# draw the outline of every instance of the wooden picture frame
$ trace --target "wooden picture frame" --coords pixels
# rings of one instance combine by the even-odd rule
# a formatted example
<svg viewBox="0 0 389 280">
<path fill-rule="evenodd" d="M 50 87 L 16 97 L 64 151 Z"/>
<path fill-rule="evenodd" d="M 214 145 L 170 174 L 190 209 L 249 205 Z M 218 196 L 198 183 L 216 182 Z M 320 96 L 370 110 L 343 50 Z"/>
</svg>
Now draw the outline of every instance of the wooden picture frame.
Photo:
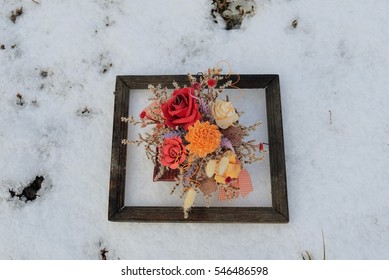
<svg viewBox="0 0 389 280">
<path fill-rule="evenodd" d="M 129 113 L 129 96 L 132 89 L 147 89 L 149 84 L 155 85 L 160 84 L 164 87 L 173 88 L 172 81 L 176 81 L 180 85 L 188 84 L 188 79 L 186 75 L 133 76 L 117 76 L 116 83 L 114 109 L 111 166 L 109 193 L 108 220 L 118 222 L 197 222 L 220 223 L 287 223 L 289 219 L 286 173 L 280 92 L 279 75 L 240 75 L 240 79 L 236 86 L 242 89 L 251 89 L 264 88 L 266 96 L 267 124 L 268 130 L 271 188 L 272 207 L 193 207 L 190 212 L 189 218 L 184 219 L 182 207 L 132 206 L 125 205 L 125 188 L 127 153 L 127 146 L 122 144 L 122 140 L 127 138 L 128 132 L 128 124 L 121 121 L 121 117 L 127 117 Z M 152 174 L 150 174 L 150 184 L 152 184 Z"/>
</svg>

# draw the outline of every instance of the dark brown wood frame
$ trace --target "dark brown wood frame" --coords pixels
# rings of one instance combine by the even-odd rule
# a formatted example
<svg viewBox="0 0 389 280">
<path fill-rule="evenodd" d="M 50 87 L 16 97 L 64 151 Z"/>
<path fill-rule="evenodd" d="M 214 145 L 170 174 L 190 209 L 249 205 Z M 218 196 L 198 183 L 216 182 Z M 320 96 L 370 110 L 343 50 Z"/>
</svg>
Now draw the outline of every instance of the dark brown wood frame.
<svg viewBox="0 0 389 280">
<path fill-rule="evenodd" d="M 265 88 L 266 96 L 267 119 L 272 200 L 272 207 L 194 207 L 191 211 L 188 219 L 184 219 L 182 207 L 164 207 L 128 206 L 124 205 L 125 197 L 126 165 L 127 149 L 126 145 L 121 144 L 122 139 L 126 139 L 128 134 L 128 124 L 121 121 L 121 117 L 129 115 L 129 96 L 131 89 L 147 89 L 149 84 L 155 85 L 160 84 L 164 87 L 172 88 L 172 81 L 176 81 L 180 85 L 188 84 L 188 79 L 186 75 L 163 75 L 159 76 L 117 76 L 116 83 L 113 128 L 110 186 L 109 191 L 108 220 L 122 222 L 188 222 L 229 223 L 287 223 L 289 219 L 284 147 L 281 105 L 279 79 L 279 75 L 240 75 L 240 79 L 236 86 L 243 89 Z M 152 180 L 150 173 L 150 184 Z"/>
</svg>

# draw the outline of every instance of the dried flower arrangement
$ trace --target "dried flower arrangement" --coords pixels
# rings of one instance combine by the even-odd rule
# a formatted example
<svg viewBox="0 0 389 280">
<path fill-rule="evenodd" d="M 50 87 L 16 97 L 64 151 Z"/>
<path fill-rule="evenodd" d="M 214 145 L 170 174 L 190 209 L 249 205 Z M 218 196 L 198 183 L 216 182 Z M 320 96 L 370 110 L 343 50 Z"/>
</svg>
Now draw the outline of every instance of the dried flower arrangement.
<svg viewBox="0 0 389 280">
<path fill-rule="evenodd" d="M 264 143 L 258 143 L 254 140 L 244 141 L 244 137 L 249 136 L 250 132 L 258 128 L 260 122 L 247 126 L 239 123 L 239 118 L 243 112 L 238 112 L 226 96 L 226 101 L 219 98 L 221 92 L 228 88 L 236 88 L 235 84 L 225 76 L 221 75 L 221 69 L 214 68 L 196 77 L 188 73 L 189 86 L 180 87 L 177 83 L 173 81 L 174 90 L 171 94 L 166 87 L 149 85 L 149 89 L 154 95 L 148 99 L 152 102 L 140 114 L 140 120 L 135 120 L 134 116 L 122 117 L 122 121 L 143 127 L 153 125 L 151 133 L 140 134 L 137 140 L 123 140 L 122 144 L 144 144 L 147 157 L 152 160 L 159 169 L 153 181 L 155 181 L 162 177 L 164 173 L 174 169 L 177 173 L 172 193 L 181 186 L 181 198 L 185 196 L 184 203 L 184 217 L 188 218 L 188 212 L 192 206 L 198 193 L 202 193 L 209 207 L 209 199 L 218 191 L 218 200 L 227 200 L 236 198 L 240 196 L 245 197 L 253 190 L 250 175 L 243 166 L 264 160 Z"/>
</svg>

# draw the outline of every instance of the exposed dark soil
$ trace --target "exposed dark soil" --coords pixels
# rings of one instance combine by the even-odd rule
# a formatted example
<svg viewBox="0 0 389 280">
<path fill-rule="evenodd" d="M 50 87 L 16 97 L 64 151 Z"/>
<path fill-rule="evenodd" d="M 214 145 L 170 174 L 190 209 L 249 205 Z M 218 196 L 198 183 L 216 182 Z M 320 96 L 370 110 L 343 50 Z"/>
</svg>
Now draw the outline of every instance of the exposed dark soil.
<svg viewBox="0 0 389 280">
<path fill-rule="evenodd" d="M 23 106 L 25 103 L 23 97 L 20 93 L 17 93 L 16 96 L 16 104 L 20 106 Z"/>
<path fill-rule="evenodd" d="M 48 76 L 48 72 L 47 71 L 43 71 L 43 69 L 40 73 L 40 75 L 42 78 L 46 78 Z"/>
<path fill-rule="evenodd" d="M 292 24 L 291 24 L 293 28 L 297 28 L 298 24 L 298 20 L 296 19 L 294 20 L 293 20 Z"/>
<path fill-rule="evenodd" d="M 39 196 L 37 193 L 41 188 L 42 182 L 44 181 L 44 177 L 42 176 L 36 176 L 35 180 L 33 181 L 23 189 L 21 193 L 17 194 L 13 189 L 9 189 L 9 190 L 11 197 L 11 198 L 16 197 L 18 197 L 20 200 L 25 199 L 25 202 L 34 200 Z"/>
<path fill-rule="evenodd" d="M 14 23 L 16 23 L 17 18 L 23 14 L 23 7 L 21 7 L 16 9 L 12 11 L 11 10 L 10 20 Z"/>
<path fill-rule="evenodd" d="M 100 252 L 101 260 L 107 260 L 107 255 L 106 255 L 109 251 L 105 248 L 101 249 Z"/>
</svg>

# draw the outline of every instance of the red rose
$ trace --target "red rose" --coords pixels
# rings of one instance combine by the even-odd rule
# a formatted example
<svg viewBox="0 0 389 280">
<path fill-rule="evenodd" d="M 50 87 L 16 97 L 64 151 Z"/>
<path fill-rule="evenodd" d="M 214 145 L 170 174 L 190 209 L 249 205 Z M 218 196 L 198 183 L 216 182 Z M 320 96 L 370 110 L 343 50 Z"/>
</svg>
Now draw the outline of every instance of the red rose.
<svg viewBox="0 0 389 280">
<path fill-rule="evenodd" d="M 165 139 L 163 145 L 161 149 L 162 153 L 161 158 L 161 164 L 165 166 L 167 166 L 172 169 L 177 169 L 178 165 L 184 162 L 186 158 L 186 149 L 182 142 L 182 139 L 179 136 Z"/>
<path fill-rule="evenodd" d="M 189 126 L 193 125 L 196 121 L 201 119 L 201 115 L 198 109 L 198 105 L 192 96 L 194 92 L 193 88 L 184 87 L 184 88 L 175 90 L 172 95 L 172 98 L 162 105 L 162 111 L 165 118 L 165 125 L 174 128 L 181 125 L 185 127 L 183 128 L 187 131 Z"/>
</svg>

